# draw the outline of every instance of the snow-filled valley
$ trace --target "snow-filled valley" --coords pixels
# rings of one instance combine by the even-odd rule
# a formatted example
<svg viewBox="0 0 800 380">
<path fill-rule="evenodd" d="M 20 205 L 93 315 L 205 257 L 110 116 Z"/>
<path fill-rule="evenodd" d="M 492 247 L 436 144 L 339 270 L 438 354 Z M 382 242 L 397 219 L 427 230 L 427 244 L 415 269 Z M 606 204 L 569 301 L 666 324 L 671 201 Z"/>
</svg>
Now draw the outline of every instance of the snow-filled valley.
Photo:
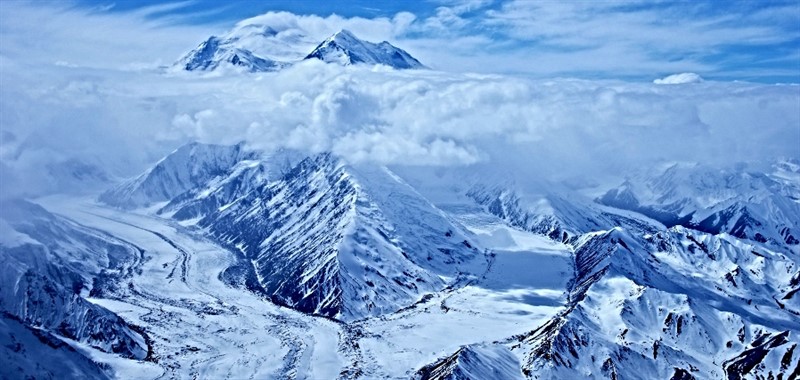
<svg viewBox="0 0 800 380">
<path fill-rule="evenodd" d="M 49 347 L 74 365 L 76 375 L 94 373 L 121 378 L 494 378 L 655 377 L 732 378 L 775 375 L 796 376 L 800 370 L 798 354 L 800 262 L 791 228 L 782 242 L 700 231 L 688 221 L 671 227 L 631 210 L 609 207 L 577 193 L 545 196 L 524 193 L 513 185 L 493 186 L 480 183 L 480 177 L 457 176 L 459 183 L 413 187 L 425 178 L 370 164 L 351 165 L 328 153 L 303 157 L 292 151 L 266 154 L 241 147 L 191 143 L 174 151 L 141 175 L 119 184 L 97 197 L 54 195 L 30 201 L 9 201 L 5 208 L 18 211 L 3 215 L 3 254 L 20 268 L 4 276 L 3 289 L 17 289 L 34 275 L 49 285 L 7 295 L 3 301 L 6 339 L 20 347 L 3 354 L 18 365 L 3 369 L 8 377 L 20 373 L 58 374 L 38 365 L 21 344 L 30 330 L 48 334 Z M 786 230 L 796 201 L 781 194 L 797 194 L 798 183 L 783 181 L 778 185 L 753 188 L 773 205 L 771 214 L 749 213 L 734 223 L 744 232 L 773 225 Z M 101 326 L 95 317 L 74 319 L 75 308 L 108 315 Z M 786 215 L 789 221 L 775 220 L 773 215 Z M 705 185 L 726 187 L 731 181 Z"/>
<path fill-rule="evenodd" d="M 134 361 L 99 352 L 75 341 L 66 341 L 92 360 L 110 365 L 112 375 L 120 377 L 280 378 L 335 378 L 339 376 L 374 378 L 408 378 L 420 367 L 471 343 L 498 340 L 525 332 L 555 315 L 565 304 L 565 285 L 573 275 L 568 246 L 511 227 L 478 208 L 460 211 L 456 217 L 475 233 L 482 246 L 499 248 L 483 258 L 489 262 L 484 272 L 440 292 L 431 293 L 395 313 L 348 323 L 306 314 L 273 304 L 266 297 L 244 289 L 237 289 L 222 281 L 221 272 L 243 260 L 237 254 L 211 241 L 195 229 L 184 227 L 180 223 L 136 212 L 124 212 L 101 205 L 88 198 L 42 198 L 41 203 L 55 214 L 83 227 L 115 238 L 144 251 L 135 271 L 139 273 L 123 280 L 112 290 L 87 300 L 108 309 L 132 324 L 144 327 L 151 353 L 146 360 Z"/>
</svg>

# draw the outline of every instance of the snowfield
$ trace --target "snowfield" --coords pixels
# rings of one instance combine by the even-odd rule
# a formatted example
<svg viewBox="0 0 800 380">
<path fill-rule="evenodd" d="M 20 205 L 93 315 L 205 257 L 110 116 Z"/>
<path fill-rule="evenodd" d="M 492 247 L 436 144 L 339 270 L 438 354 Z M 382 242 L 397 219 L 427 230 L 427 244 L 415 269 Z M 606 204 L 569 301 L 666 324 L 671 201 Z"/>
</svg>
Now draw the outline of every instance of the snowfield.
<svg viewBox="0 0 800 380">
<path fill-rule="evenodd" d="M 231 288 L 220 280 L 220 273 L 238 259 L 233 253 L 214 244 L 177 224 L 141 215 L 123 213 L 94 205 L 84 200 L 71 204 L 67 201 L 58 200 L 51 203 L 53 209 L 83 225 L 103 231 L 142 247 L 146 253 L 141 276 L 134 277 L 126 285 L 126 297 L 109 300 L 98 298 L 89 300 L 106 307 L 133 323 L 146 326 L 162 375 L 170 376 L 212 378 L 254 378 L 277 377 L 293 373 L 296 378 L 334 378 L 338 373 L 341 361 L 337 354 L 338 324 L 325 319 L 309 317 L 274 305 L 252 293 Z M 114 371 L 121 378 L 138 377 L 141 369 L 127 365 Z M 141 362 L 141 367 L 152 368 L 148 362 Z"/>
<path fill-rule="evenodd" d="M 74 342 L 69 342 L 96 361 L 109 364 L 115 377 L 244 378 L 336 378 L 341 374 L 361 374 L 369 378 L 407 378 L 421 367 L 468 344 L 498 340 L 527 331 L 556 314 L 565 304 L 565 284 L 572 276 L 568 247 L 505 225 L 498 219 L 477 209 L 465 211 L 457 217 L 483 241 L 492 239 L 480 235 L 486 231 L 505 236 L 485 273 L 461 287 L 430 296 L 402 311 L 345 325 L 327 318 L 312 316 L 272 304 L 267 298 L 246 290 L 234 288 L 220 280 L 220 274 L 242 258 L 202 236 L 197 230 L 166 219 L 107 207 L 85 198 L 52 197 L 40 200 L 45 207 L 86 227 L 101 231 L 142 248 L 145 252 L 140 275 L 132 277 L 118 294 L 105 298 L 93 297 L 88 300 L 112 311 L 131 323 L 144 327 L 152 343 L 153 359 L 146 361 L 129 361 L 97 352 Z"/>
<path fill-rule="evenodd" d="M 800 263 L 794 238 L 793 196 L 799 188 L 782 164 L 743 200 L 731 188 L 741 188 L 740 182 L 705 175 L 704 192 L 690 186 L 668 190 L 672 197 L 652 197 L 650 202 L 678 202 L 689 215 L 700 214 L 692 208 L 718 208 L 696 200 L 713 190 L 740 207 L 724 224 L 736 232 L 702 231 L 691 218 L 679 218 L 671 227 L 656 221 L 659 205 L 640 210 L 627 184 L 594 201 L 577 193 L 529 194 L 512 185 L 490 185 L 474 181 L 415 187 L 422 179 L 376 165 L 350 165 L 328 153 L 299 159 L 293 152 L 265 155 L 235 146 L 192 144 L 177 150 L 140 175 L 95 198 L 60 195 L 9 203 L 2 221 L 4 256 L 22 266 L 3 275 L 3 284 L 28 284 L 27 290 L 4 295 L 4 336 L 11 342 L 29 340 L 30 329 L 51 335 L 31 350 L 56 350 L 78 373 L 123 378 L 420 378 L 425 379 L 618 377 L 743 378 L 800 372 L 798 355 Z M 21 349 L 4 353 L 19 365 L 7 373 L 53 374 Z M 71 319 L 69 310 L 84 310 L 91 317 Z"/>
</svg>

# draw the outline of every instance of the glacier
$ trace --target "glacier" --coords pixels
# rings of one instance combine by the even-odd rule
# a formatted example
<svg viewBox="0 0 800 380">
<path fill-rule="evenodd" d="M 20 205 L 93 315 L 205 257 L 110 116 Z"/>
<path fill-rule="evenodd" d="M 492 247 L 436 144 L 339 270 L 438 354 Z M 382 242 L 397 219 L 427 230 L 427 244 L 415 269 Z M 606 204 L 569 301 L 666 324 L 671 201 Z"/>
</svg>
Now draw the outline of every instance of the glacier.
<svg viewBox="0 0 800 380">
<path fill-rule="evenodd" d="M 2 339 L 8 342 L 1 354 L 18 364 L 7 373 L 52 374 L 59 370 L 37 364 L 30 351 L 63 358 L 75 376 L 112 377 L 144 376 L 207 377 L 374 378 L 463 379 L 484 378 L 642 378 L 794 378 L 800 375 L 800 358 L 796 353 L 800 328 L 800 262 L 794 236 L 798 164 L 778 162 L 763 176 L 740 167 L 731 173 L 700 166 L 674 166 L 634 177 L 596 197 L 563 187 L 553 192 L 526 191 L 526 187 L 482 173 L 440 175 L 437 183 L 422 171 L 345 161 L 330 152 L 310 155 L 290 150 L 268 152 L 237 145 L 190 143 L 173 151 L 149 169 L 95 197 L 60 195 L 3 204 L 1 243 L 6 262 L 20 263 L 3 269 L 3 299 Z M 707 229 L 694 216 L 713 215 L 733 204 L 752 210 L 745 226 Z"/>
</svg>

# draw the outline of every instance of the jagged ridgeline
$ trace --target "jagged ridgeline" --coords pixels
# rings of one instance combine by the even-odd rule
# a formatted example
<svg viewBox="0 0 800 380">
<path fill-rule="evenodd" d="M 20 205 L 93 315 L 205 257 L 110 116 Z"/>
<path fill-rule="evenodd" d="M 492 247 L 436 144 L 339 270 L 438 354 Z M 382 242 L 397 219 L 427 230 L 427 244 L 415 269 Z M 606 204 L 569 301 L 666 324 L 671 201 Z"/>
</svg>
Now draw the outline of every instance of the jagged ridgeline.
<svg viewBox="0 0 800 380">
<path fill-rule="evenodd" d="M 117 207 L 146 208 L 197 230 L 243 257 L 221 274 L 229 285 L 264 295 L 273 302 L 306 313 L 348 322 L 348 339 L 368 340 L 366 330 L 383 331 L 383 323 L 433 312 L 452 313 L 448 299 L 475 289 L 493 289 L 499 281 L 515 281 L 508 252 L 495 256 L 508 237 L 475 234 L 498 226 L 548 239 L 569 255 L 573 273 L 566 274 L 563 303 L 554 303 L 553 314 L 527 331 L 461 347 L 418 369 L 417 378 L 472 378 L 491 374 L 495 378 L 573 378 L 585 376 L 625 379 L 670 378 L 743 378 L 799 374 L 800 358 L 795 354 L 800 328 L 800 270 L 796 234 L 798 185 L 789 179 L 800 167 L 791 161 L 777 163 L 772 173 L 756 174 L 741 168 L 726 173 L 698 166 L 670 168 L 626 183 L 594 200 L 566 190 L 535 195 L 508 183 L 498 183 L 480 173 L 436 174 L 445 188 L 426 187 L 426 175 L 393 170 L 377 165 L 351 165 L 329 153 L 310 155 L 284 150 L 268 154 L 248 150 L 243 146 L 192 144 L 180 148 L 143 174 L 106 192 L 99 199 Z M 361 349 L 347 346 L 343 353 Z"/>
<path fill-rule="evenodd" d="M 223 68 L 234 68 L 251 72 L 265 72 L 281 70 L 303 60 L 317 59 L 324 62 L 345 65 L 383 65 L 398 69 L 417 69 L 426 67 L 405 51 L 387 42 L 373 43 L 360 39 L 348 30 L 341 30 L 318 44 L 312 49 L 304 50 L 310 40 L 307 36 L 289 32 L 278 32 L 267 26 L 249 25 L 238 28 L 223 36 L 212 36 L 174 63 L 173 69 L 189 71 L 211 71 Z"/>
<path fill-rule="evenodd" d="M 439 291 L 461 276 L 478 273 L 485 264 L 483 253 L 471 244 L 468 233 L 386 168 L 372 165 L 353 166 L 328 153 L 305 157 L 289 151 L 261 156 L 254 152 L 246 152 L 241 145 L 231 146 L 191 144 L 178 149 L 141 175 L 102 194 L 99 200 L 118 207 L 145 207 L 167 201 L 156 213 L 178 220 L 191 220 L 221 244 L 241 252 L 252 263 L 244 268 L 237 266 L 226 272 L 231 283 L 239 282 L 272 298 L 275 302 L 306 312 L 348 321 L 393 312 L 416 301 L 424 294 Z"/>
</svg>

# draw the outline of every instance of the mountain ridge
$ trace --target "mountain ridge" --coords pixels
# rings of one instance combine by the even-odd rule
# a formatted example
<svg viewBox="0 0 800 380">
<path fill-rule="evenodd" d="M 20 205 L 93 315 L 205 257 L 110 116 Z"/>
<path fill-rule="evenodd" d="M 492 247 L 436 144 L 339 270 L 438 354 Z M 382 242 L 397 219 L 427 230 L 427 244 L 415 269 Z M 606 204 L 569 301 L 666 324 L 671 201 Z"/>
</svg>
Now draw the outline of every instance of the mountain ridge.
<svg viewBox="0 0 800 380">
<path fill-rule="evenodd" d="M 333 323 L 341 340 L 333 351 L 344 361 L 337 371 L 344 377 L 468 378 L 477 374 L 511 378 L 768 378 L 783 374 L 800 375 L 800 322 L 800 252 L 780 235 L 786 228 L 793 237 L 798 169 L 790 162 L 777 163 L 775 173 L 720 169 L 697 165 L 667 168 L 592 192 L 594 198 L 566 186 L 528 188 L 483 172 L 438 174 L 439 184 L 426 184 L 432 174 L 365 163 L 351 164 L 332 153 L 260 152 L 241 145 L 223 146 L 193 143 L 176 150 L 139 176 L 111 189 L 102 200 L 122 209 L 101 211 L 136 222 L 127 226 L 148 236 L 144 241 L 157 261 L 161 252 L 172 249 L 169 261 L 152 263 L 150 273 L 132 274 L 139 281 L 135 287 L 120 286 L 114 276 L 103 277 L 91 291 L 97 297 L 142 297 L 155 304 L 165 299 L 202 314 L 234 317 L 238 312 L 223 300 L 182 301 L 191 293 L 155 297 L 138 289 L 142 286 L 173 284 L 208 289 L 209 279 L 192 283 L 192 270 L 226 284 L 223 291 L 258 295 L 258 308 L 279 305 L 297 314 L 268 329 L 269 334 L 311 317 Z M 648 206 L 678 215 L 702 216 L 700 222 L 734 205 L 747 212 L 746 225 L 722 222 L 724 228 L 708 229 L 698 223 L 677 224 L 631 204 Z M 307 346 L 293 341 L 281 373 L 301 369 L 291 352 L 303 352 Z M 236 258 L 219 261 L 217 250 L 230 250 Z M 101 206 L 91 207 L 81 218 L 94 218 Z M 29 231 L 23 226 L 13 225 L 13 231 Z M 387 364 L 384 357 L 399 357 Z"/>
<path fill-rule="evenodd" d="M 405 51 L 385 41 L 376 44 L 359 39 L 350 31 L 342 29 L 320 43 L 309 53 L 304 53 L 298 57 L 284 52 L 291 49 L 292 42 L 302 46 L 303 36 L 294 36 L 288 41 L 276 40 L 280 33 L 268 27 L 242 26 L 221 37 L 212 36 L 192 50 L 186 53 L 172 65 L 173 69 L 180 71 L 213 71 L 227 67 L 250 72 L 265 72 L 278 71 L 303 60 L 318 59 L 324 62 L 345 65 L 359 64 L 370 65 L 382 64 L 397 69 L 419 69 L 426 67 Z M 259 40 L 270 41 L 263 54 L 254 53 L 250 48 L 261 47 Z M 282 57 L 278 59 L 269 58 L 267 54 Z M 275 50 L 279 54 L 271 54 Z"/>
</svg>

